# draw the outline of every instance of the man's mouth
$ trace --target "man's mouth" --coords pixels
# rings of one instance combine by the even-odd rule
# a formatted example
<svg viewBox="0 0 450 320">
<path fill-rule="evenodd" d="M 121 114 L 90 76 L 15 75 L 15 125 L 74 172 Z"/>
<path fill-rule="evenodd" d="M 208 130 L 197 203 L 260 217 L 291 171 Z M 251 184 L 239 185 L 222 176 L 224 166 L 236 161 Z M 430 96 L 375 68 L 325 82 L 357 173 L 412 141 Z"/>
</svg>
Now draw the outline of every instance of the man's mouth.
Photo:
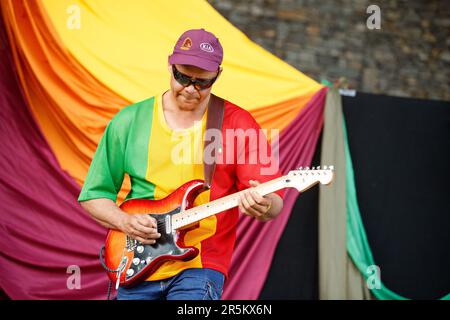
<svg viewBox="0 0 450 320">
<path fill-rule="evenodd" d="M 183 95 L 181 95 L 184 99 L 185 101 L 189 102 L 193 102 L 198 100 L 198 98 L 196 97 L 187 97 Z"/>
</svg>

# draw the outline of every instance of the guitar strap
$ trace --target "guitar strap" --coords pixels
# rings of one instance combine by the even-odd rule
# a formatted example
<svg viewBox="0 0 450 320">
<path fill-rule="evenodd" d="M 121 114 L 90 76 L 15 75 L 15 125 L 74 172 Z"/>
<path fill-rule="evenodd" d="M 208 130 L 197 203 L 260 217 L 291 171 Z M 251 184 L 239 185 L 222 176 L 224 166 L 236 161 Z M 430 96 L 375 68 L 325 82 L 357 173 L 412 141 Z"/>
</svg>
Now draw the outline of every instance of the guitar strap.
<svg viewBox="0 0 450 320">
<path fill-rule="evenodd" d="M 210 189 L 215 169 L 217 152 L 220 146 L 221 139 L 217 139 L 217 137 L 211 140 L 212 137 L 208 137 L 211 139 L 207 140 L 205 138 L 204 147 L 204 154 L 203 158 L 204 172 L 204 182 L 205 188 Z M 207 119 L 205 136 L 209 129 L 218 129 L 222 133 L 222 126 L 224 114 L 224 99 L 218 97 L 211 93 L 207 111 Z M 215 160 L 211 163 L 207 163 L 210 161 L 205 161 L 206 148 L 212 143 L 214 147 L 211 154 Z"/>
</svg>

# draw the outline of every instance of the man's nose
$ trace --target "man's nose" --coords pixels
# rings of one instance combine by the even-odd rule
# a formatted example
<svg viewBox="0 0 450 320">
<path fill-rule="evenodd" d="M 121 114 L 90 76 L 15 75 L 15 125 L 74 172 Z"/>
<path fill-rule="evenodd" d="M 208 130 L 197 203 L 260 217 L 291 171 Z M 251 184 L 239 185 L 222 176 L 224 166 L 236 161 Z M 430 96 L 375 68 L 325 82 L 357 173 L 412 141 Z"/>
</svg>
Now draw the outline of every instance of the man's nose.
<svg viewBox="0 0 450 320">
<path fill-rule="evenodd" d="M 192 94 L 195 93 L 196 90 L 193 84 L 191 83 L 189 86 L 185 87 L 185 89 L 188 93 Z"/>
</svg>

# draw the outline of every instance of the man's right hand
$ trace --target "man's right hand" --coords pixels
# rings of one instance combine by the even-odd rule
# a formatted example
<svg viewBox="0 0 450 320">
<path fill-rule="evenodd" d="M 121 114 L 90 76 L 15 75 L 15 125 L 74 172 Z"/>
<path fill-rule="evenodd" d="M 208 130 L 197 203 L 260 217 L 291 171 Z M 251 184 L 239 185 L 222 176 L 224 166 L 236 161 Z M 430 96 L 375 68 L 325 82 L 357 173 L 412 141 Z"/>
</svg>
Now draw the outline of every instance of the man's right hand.
<svg viewBox="0 0 450 320">
<path fill-rule="evenodd" d="M 161 235 L 157 230 L 157 224 L 156 219 L 152 217 L 147 214 L 124 214 L 120 222 L 119 228 L 123 232 L 132 238 L 144 244 L 154 244 Z"/>
</svg>

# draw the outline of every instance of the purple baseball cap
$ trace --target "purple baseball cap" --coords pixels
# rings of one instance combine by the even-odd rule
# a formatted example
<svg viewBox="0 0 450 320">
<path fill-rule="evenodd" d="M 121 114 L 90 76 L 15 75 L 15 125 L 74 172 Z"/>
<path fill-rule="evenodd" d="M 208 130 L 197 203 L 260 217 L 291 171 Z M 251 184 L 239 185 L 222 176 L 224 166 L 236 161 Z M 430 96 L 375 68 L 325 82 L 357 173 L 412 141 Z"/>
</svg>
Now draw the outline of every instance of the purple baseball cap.
<svg viewBox="0 0 450 320">
<path fill-rule="evenodd" d="M 173 64 L 192 65 L 208 71 L 217 71 L 222 62 L 223 56 L 223 49 L 217 37 L 213 34 L 207 31 L 203 29 L 192 29 L 183 33 L 175 45 L 173 52 L 169 57 L 169 63 Z"/>
</svg>

